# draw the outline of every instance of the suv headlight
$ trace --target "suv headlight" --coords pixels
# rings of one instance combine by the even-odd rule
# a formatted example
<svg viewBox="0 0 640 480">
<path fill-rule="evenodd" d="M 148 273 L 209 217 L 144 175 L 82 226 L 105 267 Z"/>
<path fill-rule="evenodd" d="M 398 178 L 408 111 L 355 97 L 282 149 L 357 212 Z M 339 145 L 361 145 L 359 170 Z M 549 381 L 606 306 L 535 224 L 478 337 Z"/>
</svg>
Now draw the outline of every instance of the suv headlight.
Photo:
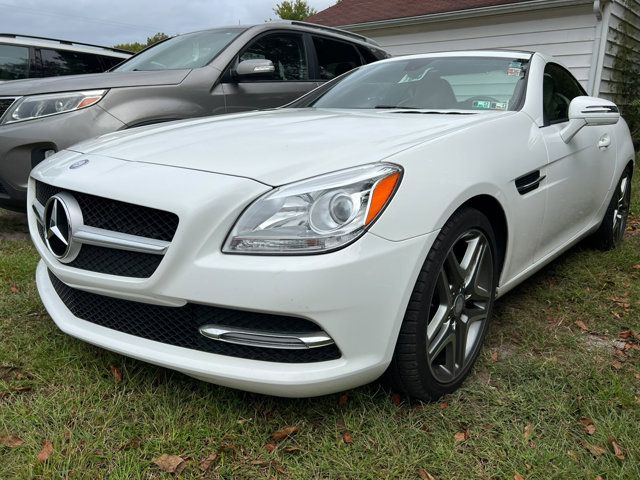
<svg viewBox="0 0 640 480">
<path fill-rule="evenodd" d="M 395 164 L 380 163 L 353 168 L 319 176 L 277 188 L 260 197 L 244 211 L 230 232 L 223 248 L 224 253 L 251 254 L 292 255 L 324 253 L 343 247 L 359 238 L 376 220 L 388 204 L 399 186 L 403 169 Z"/>
<path fill-rule="evenodd" d="M 106 95 L 107 90 L 95 90 L 89 91 L 61 93 L 40 95 L 25 96 L 18 100 L 5 115 L 3 122 L 5 124 L 29 120 L 73 111 L 89 107 L 99 102 Z"/>
</svg>

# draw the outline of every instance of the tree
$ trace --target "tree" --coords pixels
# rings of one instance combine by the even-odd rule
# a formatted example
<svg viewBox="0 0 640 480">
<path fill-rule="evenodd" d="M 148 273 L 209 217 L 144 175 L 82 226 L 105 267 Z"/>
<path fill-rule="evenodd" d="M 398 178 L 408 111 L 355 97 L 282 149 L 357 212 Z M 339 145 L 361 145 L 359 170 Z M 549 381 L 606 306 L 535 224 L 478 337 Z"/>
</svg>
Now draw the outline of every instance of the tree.
<svg viewBox="0 0 640 480">
<path fill-rule="evenodd" d="M 113 47 L 136 53 L 148 47 L 168 38 L 170 37 L 162 32 L 158 32 L 152 36 L 147 38 L 146 43 L 135 42 L 133 43 L 124 43 L 116 45 Z"/>
<path fill-rule="evenodd" d="M 293 20 L 302 21 L 318 12 L 308 4 L 306 0 L 297 0 L 291 1 L 285 0 L 275 6 L 273 10 L 278 17 L 285 20 Z"/>
</svg>

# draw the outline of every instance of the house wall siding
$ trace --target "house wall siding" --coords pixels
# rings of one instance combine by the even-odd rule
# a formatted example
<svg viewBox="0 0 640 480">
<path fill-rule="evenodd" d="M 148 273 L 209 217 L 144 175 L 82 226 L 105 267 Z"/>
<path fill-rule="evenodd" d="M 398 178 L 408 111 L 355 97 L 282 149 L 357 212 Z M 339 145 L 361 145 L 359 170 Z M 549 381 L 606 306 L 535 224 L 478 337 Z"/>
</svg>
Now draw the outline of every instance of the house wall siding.
<svg viewBox="0 0 640 480">
<path fill-rule="evenodd" d="M 604 58 L 599 88 L 600 95 L 607 98 L 613 98 L 613 94 L 615 89 L 615 84 L 622 72 L 615 69 L 615 55 L 618 48 L 622 42 L 632 46 L 638 53 L 638 57 L 640 60 L 640 0 L 613 0 L 607 8 L 610 9 L 609 16 L 607 36 L 607 46 L 604 53 Z M 623 28 L 624 24 L 626 27 L 626 33 Z"/>
<path fill-rule="evenodd" d="M 364 29 L 364 25 L 358 26 L 357 33 L 365 35 L 375 40 L 384 48 L 394 55 L 437 52 L 437 51 L 496 48 L 538 51 L 552 55 L 569 68 L 586 89 L 588 85 L 598 22 L 589 3 L 581 6 L 557 8 L 427 23 L 412 25 L 373 29 Z"/>
</svg>

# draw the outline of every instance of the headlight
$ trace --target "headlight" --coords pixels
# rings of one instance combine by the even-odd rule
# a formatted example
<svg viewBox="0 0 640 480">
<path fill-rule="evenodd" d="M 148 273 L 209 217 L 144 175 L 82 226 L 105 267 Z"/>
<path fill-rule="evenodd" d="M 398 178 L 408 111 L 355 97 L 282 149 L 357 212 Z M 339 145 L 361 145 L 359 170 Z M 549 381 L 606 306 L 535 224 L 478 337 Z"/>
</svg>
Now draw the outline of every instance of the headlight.
<svg viewBox="0 0 640 480">
<path fill-rule="evenodd" d="M 26 96 L 17 101 L 15 105 L 5 114 L 3 124 L 12 123 L 74 111 L 94 105 L 102 99 L 108 90 L 94 90 L 88 91 Z"/>
<path fill-rule="evenodd" d="M 258 199 L 240 216 L 228 237 L 222 251 L 229 253 L 286 255 L 324 253 L 345 246 L 360 237 L 378 217 L 389 202 L 397 189 L 402 175 L 401 167 L 391 164 L 381 163 L 348 169 L 289 184 L 271 191 Z"/>
</svg>

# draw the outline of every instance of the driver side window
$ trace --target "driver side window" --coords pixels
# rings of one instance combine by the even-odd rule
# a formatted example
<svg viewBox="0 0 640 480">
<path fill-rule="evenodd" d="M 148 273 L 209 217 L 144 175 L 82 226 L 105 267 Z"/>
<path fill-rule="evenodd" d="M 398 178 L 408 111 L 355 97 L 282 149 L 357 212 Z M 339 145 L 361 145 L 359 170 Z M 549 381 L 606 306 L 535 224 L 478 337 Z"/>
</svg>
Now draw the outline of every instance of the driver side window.
<svg viewBox="0 0 640 480">
<path fill-rule="evenodd" d="M 259 80 L 280 81 L 304 81 L 309 79 L 306 55 L 302 36 L 297 34 L 283 33 L 276 33 L 261 37 L 251 44 L 239 57 L 238 62 L 247 60 L 262 59 L 271 60 L 276 70 L 272 74 L 261 76 Z"/>
<path fill-rule="evenodd" d="M 576 97 L 586 95 L 584 90 L 573 76 L 564 68 L 557 64 L 549 63 L 545 68 L 543 83 L 543 105 L 544 125 L 546 126 L 563 122 L 568 121 L 568 112 L 570 102 Z"/>
</svg>

